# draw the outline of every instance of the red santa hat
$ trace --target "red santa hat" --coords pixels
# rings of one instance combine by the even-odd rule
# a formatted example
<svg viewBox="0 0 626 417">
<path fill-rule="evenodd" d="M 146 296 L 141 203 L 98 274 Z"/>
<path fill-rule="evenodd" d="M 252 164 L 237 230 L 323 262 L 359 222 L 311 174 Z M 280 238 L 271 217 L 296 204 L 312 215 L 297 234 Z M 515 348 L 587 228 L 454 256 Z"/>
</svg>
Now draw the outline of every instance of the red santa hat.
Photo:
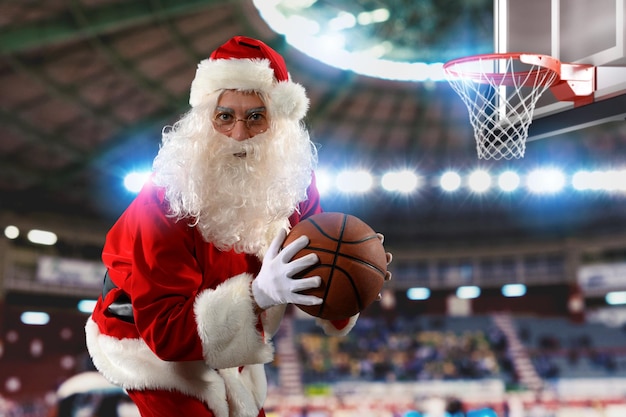
<svg viewBox="0 0 626 417">
<path fill-rule="evenodd" d="M 242 36 L 236 36 L 214 50 L 209 59 L 202 60 L 198 66 L 195 77 L 192 82 L 189 102 L 192 107 L 201 104 L 208 95 L 222 89 L 252 90 L 264 93 L 269 97 L 268 109 L 272 117 L 284 117 L 294 120 L 301 120 L 308 110 L 309 102 L 304 87 L 292 81 L 285 64 L 284 58 L 274 50 L 264 43 L 258 40 Z"/>
</svg>

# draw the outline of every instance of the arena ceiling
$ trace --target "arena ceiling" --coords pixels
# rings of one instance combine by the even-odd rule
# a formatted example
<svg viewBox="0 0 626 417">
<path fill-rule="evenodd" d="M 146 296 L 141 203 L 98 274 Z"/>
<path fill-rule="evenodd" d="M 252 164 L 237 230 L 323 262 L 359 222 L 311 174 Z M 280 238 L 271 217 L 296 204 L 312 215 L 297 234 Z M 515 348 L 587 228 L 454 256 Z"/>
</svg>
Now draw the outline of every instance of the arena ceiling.
<svg viewBox="0 0 626 417">
<path fill-rule="evenodd" d="M 411 196 L 394 196 L 381 191 L 357 197 L 328 197 L 324 208 L 358 214 L 387 235 L 391 243 L 430 244 L 435 241 L 450 244 L 478 239 L 533 237 L 619 229 L 623 223 L 619 199 L 596 196 L 591 198 L 567 197 L 558 198 L 500 195 L 478 196 L 467 193 L 445 195 L 429 182 L 448 167 L 467 171 L 477 167 L 524 170 L 546 161 L 564 166 L 619 164 L 623 162 L 624 126 L 611 126 L 530 143 L 524 160 L 497 162 L 478 161 L 465 107 L 446 82 L 385 80 L 334 68 L 310 57 L 290 45 L 263 20 L 252 1 L 174 0 L 30 0 L 0 2 L 0 117 L 2 124 L 0 147 L 0 210 L 33 217 L 53 213 L 69 218 L 87 218 L 110 225 L 133 197 L 122 189 L 122 177 L 132 168 L 148 168 L 158 148 L 162 127 L 175 121 L 188 107 L 189 88 L 197 63 L 231 36 L 240 34 L 262 39 L 284 55 L 293 78 L 307 88 L 312 106 L 306 121 L 319 148 L 320 165 L 333 168 L 361 166 L 379 174 L 390 168 L 412 168 L 426 177 L 426 187 Z M 388 40 L 397 46 L 387 59 L 436 61 L 474 52 L 483 52 L 485 33 L 489 33 L 490 8 L 484 9 L 485 1 L 464 2 L 468 8 L 457 10 L 459 1 L 317 1 L 318 5 L 370 9 L 386 6 L 391 12 L 390 18 L 353 38 L 361 42 Z"/>
</svg>

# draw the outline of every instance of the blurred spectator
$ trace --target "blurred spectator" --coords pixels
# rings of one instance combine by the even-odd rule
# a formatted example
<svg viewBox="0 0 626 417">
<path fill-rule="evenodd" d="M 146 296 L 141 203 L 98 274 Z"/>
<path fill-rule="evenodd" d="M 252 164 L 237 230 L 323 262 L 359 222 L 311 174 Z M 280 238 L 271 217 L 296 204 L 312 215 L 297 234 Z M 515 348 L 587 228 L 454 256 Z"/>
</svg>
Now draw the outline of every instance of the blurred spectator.
<svg viewBox="0 0 626 417">
<path fill-rule="evenodd" d="M 323 380 L 332 381 L 351 379 L 363 381 L 391 381 L 477 379 L 489 377 L 497 377 L 501 371 L 497 355 L 484 332 L 479 330 L 460 333 L 449 331 L 434 330 L 414 331 L 415 326 L 409 321 L 399 321 L 393 326 L 387 326 L 373 319 L 363 319 L 358 322 L 351 335 L 341 338 L 327 338 L 314 331 L 304 331 L 300 333 L 298 347 L 303 368 L 304 381 L 310 383 Z M 440 320 L 432 320 L 438 330 L 446 325 Z M 503 341 L 499 337 L 496 342 L 501 346 Z"/>
</svg>

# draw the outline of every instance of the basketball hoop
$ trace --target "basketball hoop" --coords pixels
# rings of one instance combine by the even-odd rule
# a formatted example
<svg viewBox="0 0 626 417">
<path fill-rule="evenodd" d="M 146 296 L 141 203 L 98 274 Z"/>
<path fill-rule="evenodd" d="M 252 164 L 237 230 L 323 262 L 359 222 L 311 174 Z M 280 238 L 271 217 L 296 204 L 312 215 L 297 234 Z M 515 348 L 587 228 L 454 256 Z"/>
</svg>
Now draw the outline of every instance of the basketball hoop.
<svg viewBox="0 0 626 417">
<path fill-rule="evenodd" d="M 529 128 L 537 101 L 547 89 L 553 88 L 558 99 L 578 101 L 582 97 L 589 97 L 595 89 L 593 67 L 589 65 L 565 64 L 550 56 L 536 54 L 514 53 L 476 55 L 457 59 L 447 62 L 443 67 L 447 80 L 466 105 L 474 132 L 479 159 L 510 159 L 523 157 Z M 569 82 L 562 78 L 562 72 L 567 73 Z"/>
</svg>

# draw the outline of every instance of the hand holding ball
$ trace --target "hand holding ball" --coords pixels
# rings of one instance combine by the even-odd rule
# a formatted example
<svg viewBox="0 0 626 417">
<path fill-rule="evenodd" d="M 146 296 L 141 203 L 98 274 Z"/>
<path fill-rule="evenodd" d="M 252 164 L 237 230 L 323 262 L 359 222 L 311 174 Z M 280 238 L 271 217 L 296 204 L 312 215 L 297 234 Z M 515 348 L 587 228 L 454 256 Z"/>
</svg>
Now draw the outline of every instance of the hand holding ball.
<svg viewBox="0 0 626 417">
<path fill-rule="evenodd" d="M 320 276 L 322 280 L 320 287 L 303 291 L 303 294 L 318 296 L 324 300 L 320 305 L 307 306 L 296 304 L 302 310 L 316 317 L 332 320 L 344 319 L 359 313 L 377 299 L 387 275 L 387 255 L 381 240 L 371 227 L 357 217 L 342 213 L 327 212 L 314 215 L 295 225 L 286 238 L 282 246 L 286 246 L 302 235 L 306 235 L 309 239 L 308 245 L 293 256 L 294 260 L 313 252 L 319 257 L 319 262 L 292 277 L 298 279 L 307 277 Z"/>
</svg>

